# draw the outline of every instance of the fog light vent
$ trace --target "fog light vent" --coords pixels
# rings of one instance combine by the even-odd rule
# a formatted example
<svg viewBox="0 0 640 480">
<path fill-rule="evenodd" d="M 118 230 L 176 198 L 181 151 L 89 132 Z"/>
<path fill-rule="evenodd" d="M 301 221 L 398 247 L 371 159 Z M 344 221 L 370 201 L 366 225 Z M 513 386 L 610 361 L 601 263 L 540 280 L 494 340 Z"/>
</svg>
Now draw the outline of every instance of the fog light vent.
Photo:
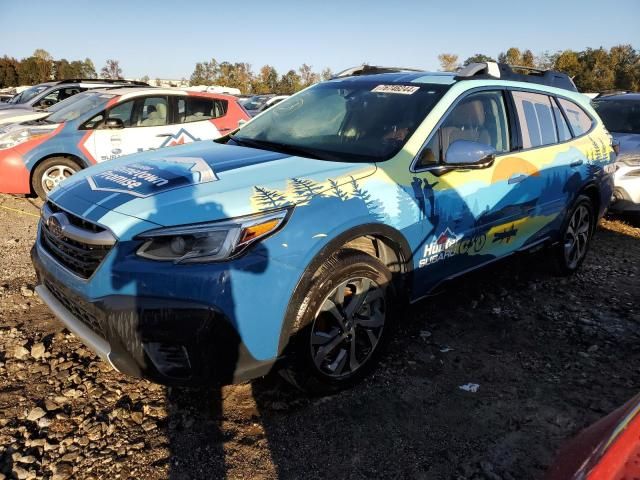
<svg viewBox="0 0 640 480">
<path fill-rule="evenodd" d="M 182 345 L 149 342 L 144 344 L 144 349 L 147 355 L 157 369 L 159 373 L 168 377 L 183 379 L 188 379 L 191 375 L 191 366 L 187 349 Z"/>
</svg>

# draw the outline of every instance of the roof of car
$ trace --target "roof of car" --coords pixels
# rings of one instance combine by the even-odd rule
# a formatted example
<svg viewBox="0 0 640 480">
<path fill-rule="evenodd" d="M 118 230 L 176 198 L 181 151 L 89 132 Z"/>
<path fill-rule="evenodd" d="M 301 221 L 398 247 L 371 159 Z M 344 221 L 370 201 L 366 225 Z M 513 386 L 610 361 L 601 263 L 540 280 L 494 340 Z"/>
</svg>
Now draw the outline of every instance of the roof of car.
<svg viewBox="0 0 640 480">
<path fill-rule="evenodd" d="M 455 82 L 455 74 L 446 72 L 411 71 L 405 71 L 401 72 L 379 73 L 341 77 L 334 78 L 330 81 L 369 81 L 373 83 L 377 82 L 400 83 L 406 82 L 425 83 L 445 83 L 450 84 Z"/>
<path fill-rule="evenodd" d="M 179 95 L 200 96 L 212 98 L 219 98 L 233 100 L 237 100 L 237 98 L 232 95 L 206 92 L 188 91 L 180 89 L 172 88 L 144 87 L 123 87 L 121 88 L 103 88 L 93 89 L 92 92 L 97 92 L 101 94 L 106 94 L 120 96 L 127 98 L 131 98 L 151 93 L 158 95 Z"/>
<path fill-rule="evenodd" d="M 626 93 L 606 94 L 600 95 L 593 100 L 602 101 L 614 100 L 619 101 L 621 100 L 626 101 L 640 101 L 640 92 L 636 93 Z"/>
<path fill-rule="evenodd" d="M 365 78 L 374 81 L 398 82 L 451 84 L 466 81 L 482 80 L 487 81 L 514 82 L 541 85 L 545 87 L 552 87 L 574 92 L 578 91 L 573 81 L 566 73 L 550 70 L 544 70 L 526 66 L 521 66 L 492 62 L 480 62 L 466 65 L 455 72 L 430 72 L 401 67 L 392 67 L 365 65 L 350 68 L 334 76 L 331 80 L 347 80 L 356 81 L 361 78 Z"/>
</svg>

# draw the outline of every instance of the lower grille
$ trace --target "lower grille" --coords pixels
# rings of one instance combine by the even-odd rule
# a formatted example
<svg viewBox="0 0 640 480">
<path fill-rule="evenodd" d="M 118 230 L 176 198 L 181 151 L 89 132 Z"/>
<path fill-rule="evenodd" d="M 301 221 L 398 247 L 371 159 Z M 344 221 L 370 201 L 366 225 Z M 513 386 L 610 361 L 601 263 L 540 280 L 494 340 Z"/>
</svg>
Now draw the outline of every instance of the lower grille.
<svg viewBox="0 0 640 480">
<path fill-rule="evenodd" d="M 98 315 L 99 315 L 89 303 L 76 296 L 72 297 L 57 286 L 52 282 L 45 278 L 44 283 L 46 287 L 58 301 L 78 319 L 96 333 L 106 339 L 106 334 Z"/>
</svg>

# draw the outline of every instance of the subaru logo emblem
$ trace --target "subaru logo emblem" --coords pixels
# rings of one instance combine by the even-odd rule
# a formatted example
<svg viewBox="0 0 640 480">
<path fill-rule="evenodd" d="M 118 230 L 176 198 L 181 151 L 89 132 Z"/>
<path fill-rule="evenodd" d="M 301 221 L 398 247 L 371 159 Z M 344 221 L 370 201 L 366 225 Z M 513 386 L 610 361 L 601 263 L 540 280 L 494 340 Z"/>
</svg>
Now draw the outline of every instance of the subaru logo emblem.
<svg viewBox="0 0 640 480">
<path fill-rule="evenodd" d="M 46 224 L 49 231 L 56 238 L 60 239 L 64 237 L 62 226 L 58 218 L 57 219 L 55 214 L 49 217 Z"/>
</svg>

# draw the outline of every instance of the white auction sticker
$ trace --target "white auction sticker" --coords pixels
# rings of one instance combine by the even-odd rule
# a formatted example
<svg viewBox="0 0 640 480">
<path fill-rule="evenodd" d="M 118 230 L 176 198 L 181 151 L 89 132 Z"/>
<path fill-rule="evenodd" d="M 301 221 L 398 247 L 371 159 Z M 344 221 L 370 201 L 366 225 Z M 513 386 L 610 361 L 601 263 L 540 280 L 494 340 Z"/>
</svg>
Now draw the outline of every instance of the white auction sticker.
<svg viewBox="0 0 640 480">
<path fill-rule="evenodd" d="M 410 95 L 418 91 L 420 87 L 416 86 L 398 85 L 379 85 L 372 89 L 372 92 L 381 93 L 390 93 L 397 94 Z"/>
</svg>

